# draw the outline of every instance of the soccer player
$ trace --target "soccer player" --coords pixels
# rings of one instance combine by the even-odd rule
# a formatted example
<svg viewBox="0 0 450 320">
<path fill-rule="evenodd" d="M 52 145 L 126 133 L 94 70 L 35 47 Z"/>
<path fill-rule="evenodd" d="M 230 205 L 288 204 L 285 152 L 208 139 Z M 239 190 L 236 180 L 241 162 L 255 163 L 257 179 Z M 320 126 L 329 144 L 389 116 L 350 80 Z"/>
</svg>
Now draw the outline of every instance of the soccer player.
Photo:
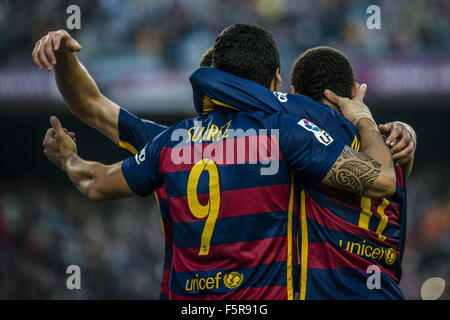
<svg viewBox="0 0 450 320">
<path fill-rule="evenodd" d="M 300 297 L 304 299 L 387 299 L 404 298 L 398 285 L 401 275 L 401 263 L 403 254 L 406 228 L 406 203 L 405 178 L 411 169 L 412 159 L 401 159 L 396 168 L 397 184 L 396 193 L 390 198 L 375 200 L 364 197 L 360 198 L 343 191 L 337 191 L 319 184 L 306 182 L 301 195 L 301 262 Z M 339 137 L 358 151 L 361 144 L 354 126 L 340 115 L 337 98 L 323 94 L 327 87 L 347 98 L 354 97 L 360 86 L 355 82 L 353 70 L 349 61 L 340 51 L 327 47 L 318 47 L 307 51 L 296 60 L 291 72 L 291 83 L 293 95 L 277 93 L 275 95 L 257 84 L 211 68 L 202 69 L 192 74 L 191 81 L 198 97 L 206 96 L 215 100 L 218 108 L 228 108 L 232 105 L 239 105 L 241 110 L 251 111 L 262 110 L 268 113 L 281 110 L 294 115 L 300 115 L 307 109 L 312 120 L 321 126 L 327 125 L 327 132 L 334 137 Z M 414 149 L 401 140 L 391 149 L 396 159 Z M 368 284 L 368 278 L 374 270 L 381 272 L 379 284 Z M 196 103 L 197 110 L 202 113 L 211 106 L 204 103 L 205 99 L 197 98 Z M 297 94 L 306 95 L 321 103 L 320 105 L 305 97 Z M 398 156 L 395 153 L 406 147 Z M 389 137 L 385 143 L 390 144 Z M 386 131 L 384 126 L 379 128 Z"/>
<path fill-rule="evenodd" d="M 170 209 L 170 218 L 173 223 L 173 254 L 170 281 L 170 298 L 195 298 L 284 299 L 293 297 L 292 269 L 293 263 L 293 224 L 294 192 L 290 170 L 295 170 L 307 180 L 320 181 L 328 185 L 375 197 L 387 196 L 395 191 L 394 171 L 391 155 L 375 125 L 369 110 L 362 102 L 365 91 L 362 87 L 354 101 L 343 99 L 341 106 L 344 113 L 358 123 L 359 133 L 364 146 L 361 152 L 355 151 L 322 132 L 329 140 L 325 145 L 313 132 L 302 126 L 304 120 L 281 113 L 268 116 L 258 113 L 251 114 L 213 110 L 208 115 L 182 121 L 159 135 L 135 156 L 109 166 L 81 159 L 76 153 L 76 147 L 71 137 L 64 133 L 56 117 L 51 117 L 52 129 L 48 130 L 44 143 L 44 152 L 50 160 L 63 169 L 81 192 L 92 199 L 103 200 L 139 195 L 145 196 L 157 188 L 164 188 Z M 279 66 L 278 50 L 271 34 L 259 27 L 244 25 L 227 27 L 217 38 L 214 53 L 232 51 L 247 44 L 247 51 L 242 50 L 241 60 L 227 61 L 237 71 L 249 71 L 249 77 L 272 90 L 277 86 L 276 70 Z M 260 174 L 266 167 L 266 160 L 279 164 L 275 174 Z M 353 184 L 331 178 L 342 174 L 351 176 Z M 255 50 L 257 46 L 259 64 L 249 57 L 249 50 Z M 352 163 L 367 166 L 368 170 L 363 172 L 353 170 Z M 252 133 L 243 135 L 232 131 L 237 129 Z M 258 140 L 258 153 L 250 147 Z M 227 158 L 234 150 L 235 157 Z"/>
</svg>

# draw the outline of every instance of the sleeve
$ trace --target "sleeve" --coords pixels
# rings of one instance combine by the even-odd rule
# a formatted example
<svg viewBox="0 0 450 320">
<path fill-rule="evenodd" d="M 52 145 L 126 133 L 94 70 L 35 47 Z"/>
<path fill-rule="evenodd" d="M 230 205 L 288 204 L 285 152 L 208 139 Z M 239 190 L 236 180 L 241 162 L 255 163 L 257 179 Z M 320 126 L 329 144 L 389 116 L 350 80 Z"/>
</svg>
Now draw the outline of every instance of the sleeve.
<svg viewBox="0 0 450 320">
<path fill-rule="evenodd" d="M 136 116 L 124 109 L 120 109 L 118 126 L 119 132 L 119 147 L 127 150 L 133 154 L 136 154 L 138 150 L 142 149 L 147 143 L 151 141 L 162 132 L 166 130 L 167 126 L 162 125 L 146 120 L 140 118 Z"/>
<path fill-rule="evenodd" d="M 322 181 L 328 172 L 332 167 L 346 145 L 341 141 L 333 139 L 324 129 L 320 128 L 310 121 L 306 119 L 301 119 L 291 116 L 280 116 L 280 145 L 281 153 L 288 166 L 294 170 L 298 171 L 307 178 L 317 181 Z"/>
<path fill-rule="evenodd" d="M 138 195 L 143 197 L 148 195 L 158 188 L 162 185 L 162 180 L 159 173 L 159 159 L 160 149 L 158 139 L 157 139 L 152 142 L 147 144 L 144 148 L 135 155 L 128 158 L 123 161 L 121 169 L 126 181 L 133 192 Z"/>
<path fill-rule="evenodd" d="M 214 105 L 224 108 L 248 112 L 262 111 L 270 114 L 284 110 L 274 93 L 267 88 L 255 82 L 244 79 L 212 67 L 203 67 L 198 69 L 190 76 L 190 80 L 193 90 L 195 109 L 199 115 L 203 115 L 212 110 Z"/>
</svg>

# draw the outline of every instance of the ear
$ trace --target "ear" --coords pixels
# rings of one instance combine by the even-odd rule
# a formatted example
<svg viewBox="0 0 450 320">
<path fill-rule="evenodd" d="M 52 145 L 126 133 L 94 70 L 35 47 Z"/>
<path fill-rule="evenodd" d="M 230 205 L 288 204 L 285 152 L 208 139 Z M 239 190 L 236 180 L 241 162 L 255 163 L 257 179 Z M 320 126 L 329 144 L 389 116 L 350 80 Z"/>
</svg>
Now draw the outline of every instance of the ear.
<svg viewBox="0 0 450 320">
<path fill-rule="evenodd" d="M 275 76 L 272 81 L 271 86 L 271 91 L 278 91 L 280 86 L 281 86 L 282 82 L 282 78 L 279 72 L 279 68 L 277 68 Z"/>
<path fill-rule="evenodd" d="M 291 92 L 292 94 L 296 94 L 296 90 L 294 86 L 292 84 L 291 87 Z"/>
<path fill-rule="evenodd" d="M 360 85 L 359 83 L 355 82 L 354 83 L 352 87 L 351 99 L 355 98 L 356 95 L 359 89 Z"/>
</svg>

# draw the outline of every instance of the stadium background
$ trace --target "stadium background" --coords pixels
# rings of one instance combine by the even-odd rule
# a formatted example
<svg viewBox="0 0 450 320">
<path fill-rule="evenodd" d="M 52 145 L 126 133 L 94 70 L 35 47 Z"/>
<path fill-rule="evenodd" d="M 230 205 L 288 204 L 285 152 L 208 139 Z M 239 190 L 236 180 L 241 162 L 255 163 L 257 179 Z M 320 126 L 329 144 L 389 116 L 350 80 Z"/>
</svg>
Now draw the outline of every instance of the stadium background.
<svg viewBox="0 0 450 320">
<path fill-rule="evenodd" d="M 59 115 L 64 125 L 77 133 L 79 153 L 86 158 L 111 163 L 128 156 L 105 138 L 70 115 L 59 96 L 51 73 L 37 71 L 30 56 L 35 42 L 49 31 L 65 27 L 67 6 L 77 4 L 81 9 L 81 30 L 69 31 L 85 48 L 79 55 L 105 95 L 129 110 L 145 118 L 167 124 L 194 115 L 188 76 L 196 68 L 203 53 L 213 42 L 217 33 L 231 23 L 258 23 L 272 31 L 277 39 L 282 56 L 283 91 L 289 90 L 289 69 L 296 57 L 307 48 L 318 45 L 330 45 L 342 50 L 354 63 L 357 81 L 368 83 L 368 101 L 378 122 L 401 120 L 413 125 L 418 134 L 418 145 L 413 173 L 408 182 L 408 234 L 401 286 L 408 299 L 421 299 L 421 285 L 430 277 L 441 277 L 448 285 L 440 299 L 449 299 L 450 263 L 450 133 L 450 1 L 385 1 L 209 0 L 121 1 L 117 0 L 57 1 L 0 0 L 0 132 L 1 139 L 0 208 L 0 298 L 44 298 L 48 299 L 157 298 L 163 258 L 163 241 L 158 209 L 153 197 L 98 204 L 82 197 L 69 182 L 67 178 L 46 160 L 42 153 L 41 143 L 51 114 Z M 66 289 L 66 267 L 72 264 L 80 265 L 82 272 L 82 291 Z M 375 3 L 381 7 L 381 30 L 368 30 L 366 7 Z"/>
</svg>

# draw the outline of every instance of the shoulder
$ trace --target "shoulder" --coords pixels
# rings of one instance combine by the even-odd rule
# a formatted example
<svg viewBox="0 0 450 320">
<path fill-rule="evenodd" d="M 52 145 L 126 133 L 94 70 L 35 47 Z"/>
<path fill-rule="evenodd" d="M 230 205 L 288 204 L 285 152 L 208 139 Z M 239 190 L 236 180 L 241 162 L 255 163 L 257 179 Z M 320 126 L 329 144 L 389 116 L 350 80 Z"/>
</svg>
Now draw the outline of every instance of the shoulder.
<svg viewBox="0 0 450 320">
<path fill-rule="evenodd" d="M 201 116 L 185 119 L 174 124 L 158 135 L 152 142 L 156 144 L 161 147 L 172 147 L 180 143 L 180 141 L 187 140 L 194 134 L 198 135 L 207 125 L 206 121 L 210 118 L 214 118 L 210 115 L 206 116 Z"/>
<path fill-rule="evenodd" d="M 312 121 L 320 127 L 329 127 L 344 128 L 352 132 L 356 132 L 356 129 L 351 122 L 341 115 L 333 108 L 325 104 L 316 101 L 306 96 L 297 94 L 285 94 L 286 104 L 286 109 L 289 114 L 304 117 L 308 120 Z"/>
<path fill-rule="evenodd" d="M 280 102 L 282 106 L 283 111 L 291 115 L 301 117 L 308 117 L 315 120 L 318 119 L 323 119 L 327 118 L 332 115 L 332 108 L 317 102 L 310 98 L 306 96 L 297 94 L 292 94 L 280 92 L 273 92 Z"/>
</svg>

